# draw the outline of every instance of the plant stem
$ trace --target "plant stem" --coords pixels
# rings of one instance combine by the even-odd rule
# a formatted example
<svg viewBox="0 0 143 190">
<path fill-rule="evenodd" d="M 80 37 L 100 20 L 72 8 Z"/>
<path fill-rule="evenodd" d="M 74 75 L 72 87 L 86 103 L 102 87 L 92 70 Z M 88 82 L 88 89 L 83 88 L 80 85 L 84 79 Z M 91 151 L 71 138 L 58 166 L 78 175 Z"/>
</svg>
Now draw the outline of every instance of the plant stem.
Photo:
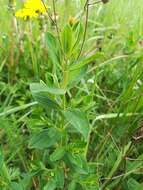
<svg viewBox="0 0 143 190">
<path fill-rule="evenodd" d="M 92 130 L 92 126 L 90 126 L 90 131 L 89 131 L 86 145 L 84 155 L 87 161 L 88 152 L 90 143 L 90 138 Z"/>
<path fill-rule="evenodd" d="M 77 57 L 78 60 L 81 54 L 85 43 L 87 31 L 88 24 L 89 10 L 89 0 L 87 0 L 84 8 L 86 10 L 86 14 L 85 27 L 84 32 L 83 39 L 79 53 Z"/>
</svg>

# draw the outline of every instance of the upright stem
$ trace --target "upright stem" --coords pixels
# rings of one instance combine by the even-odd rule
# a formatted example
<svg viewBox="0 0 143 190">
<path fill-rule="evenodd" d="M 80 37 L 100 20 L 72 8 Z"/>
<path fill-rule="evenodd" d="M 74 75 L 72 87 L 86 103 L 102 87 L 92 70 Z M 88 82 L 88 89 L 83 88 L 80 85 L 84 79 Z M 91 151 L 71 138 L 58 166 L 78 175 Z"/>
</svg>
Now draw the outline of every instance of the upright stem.
<svg viewBox="0 0 143 190">
<path fill-rule="evenodd" d="M 77 58 L 78 60 L 81 54 L 85 43 L 87 31 L 88 24 L 89 10 L 89 0 L 87 0 L 84 8 L 86 10 L 86 14 L 85 27 L 84 32 L 83 39 L 79 53 Z"/>
<path fill-rule="evenodd" d="M 88 153 L 90 142 L 90 138 L 92 130 L 92 126 L 90 126 L 90 129 L 88 134 L 87 141 L 84 153 L 85 158 L 87 161 L 88 157 L 87 159 Z"/>
</svg>

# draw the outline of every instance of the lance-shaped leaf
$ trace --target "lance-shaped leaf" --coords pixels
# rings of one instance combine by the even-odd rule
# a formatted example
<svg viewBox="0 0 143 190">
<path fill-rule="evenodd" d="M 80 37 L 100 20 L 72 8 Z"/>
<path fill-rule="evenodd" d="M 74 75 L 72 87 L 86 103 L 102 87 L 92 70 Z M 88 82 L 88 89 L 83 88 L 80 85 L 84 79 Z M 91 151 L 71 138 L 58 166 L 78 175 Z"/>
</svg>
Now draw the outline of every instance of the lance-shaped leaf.
<svg viewBox="0 0 143 190">
<path fill-rule="evenodd" d="M 66 54 L 70 53 L 70 52 L 72 48 L 73 43 L 72 45 L 73 42 L 73 33 L 71 27 L 68 25 L 67 24 L 64 28 L 63 33 L 62 31 L 62 36 L 61 37 L 64 51 Z"/>
<path fill-rule="evenodd" d="M 53 64 L 54 64 L 58 67 L 60 68 L 60 51 L 59 51 L 60 49 L 58 45 L 58 42 L 56 37 L 52 34 L 48 32 L 45 34 L 45 39 L 48 49 L 48 53 L 49 57 Z"/>
<path fill-rule="evenodd" d="M 49 97 L 50 96 L 46 96 L 48 95 L 43 93 L 42 94 L 40 93 L 37 93 L 33 94 L 34 99 L 39 103 L 41 104 L 46 108 L 55 109 L 56 110 L 60 110 L 61 109 L 57 102 Z"/>
<path fill-rule="evenodd" d="M 64 115 L 66 119 L 78 132 L 82 134 L 85 139 L 86 140 L 87 140 L 89 131 L 90 129 L 87 117 L 86 117 L 85 113 L 84 113 L 79 109 L 70 109 L 66 111 L 65 110 Z"/>
<path fill-rule="evenodd" d="M 55 88 L 49 87 L 48 87 L 44 84 L 37 83 L 33 83 L 30 85 L 30 89 L 34 98 L 37 102 L 41 104 L 45 107 L 47 108 L 59 110 L 61 109 L 59 105 L 53 98 L 49 97 L 49 94 L 58 95 L 62 95 L 66 92 L 62 89 Z"/>
<path fill-rule="evenodd" d="M 33 94 L 43 92 L 45 92 L 56 95 L 61 95 L 65 94 L 65 90 L 63 89 L 57 88 L 49 87 L 43 84 L 39 83 L 34 83 L 30 84 L 30 89 L 32 93 Z"/>
<path fill-rule="evenodd" d="M 61 136 L 60 137 L 60 132 L 55 128 L 50 128 L 48 129 L 43 131 L 32 136 L 29 142 L 29 147 L 32 148 L 43 149 L 48 148 L 54 145 L 59 141 Z"/>
<path fill-rule="evenodd" d="M 65 148 L 63 147 L 59 147 L 50 155 L 50 159 L 51 161 L 55 161 L 59 160 L 64 156 L 65 152 Z"/>
</svg>

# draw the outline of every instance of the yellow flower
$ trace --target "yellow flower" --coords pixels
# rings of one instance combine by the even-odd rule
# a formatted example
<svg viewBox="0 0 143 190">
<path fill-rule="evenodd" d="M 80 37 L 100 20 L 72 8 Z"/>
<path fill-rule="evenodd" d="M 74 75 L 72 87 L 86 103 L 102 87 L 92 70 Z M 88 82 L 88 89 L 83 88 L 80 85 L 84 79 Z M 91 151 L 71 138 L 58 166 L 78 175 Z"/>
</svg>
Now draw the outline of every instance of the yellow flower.
<svg viewBox="0 0 143 190">
<path fill-rule="evenodd" d="M 43 13 L 47 12 L 46 11 L 46 10 L 41 0 L 27 0 L 24 5 L 25 8 L 27 9 L 31 9 L 36 12 Z"/>
<path fill-rule="evenodd" d="M 15 16 L 18 17 L 26 19 L 27 18 L 37 17 L 41 14 L 44 14 L 46 11 L 45 7 L 42 2 L 41 0 L 27 0 L 24 4 L 24 8 L 21 9 L 16 12 Z"/>
<path fill-rule="evenodd" d="M 17 17 L 24 18 L 25 19 L 35 17 L 39 16 L 37 15 L 39 14 L 30 9 L 26 9 L 24 8 L 19 10 L 18 10 L 15 15 Z"/>
<path fill-rule="evenodd" d="M 78 22 L 78 20 L 74 17 L 70 16 L 68 21 L 71 26 L 72 26 Z"/>
</svg>

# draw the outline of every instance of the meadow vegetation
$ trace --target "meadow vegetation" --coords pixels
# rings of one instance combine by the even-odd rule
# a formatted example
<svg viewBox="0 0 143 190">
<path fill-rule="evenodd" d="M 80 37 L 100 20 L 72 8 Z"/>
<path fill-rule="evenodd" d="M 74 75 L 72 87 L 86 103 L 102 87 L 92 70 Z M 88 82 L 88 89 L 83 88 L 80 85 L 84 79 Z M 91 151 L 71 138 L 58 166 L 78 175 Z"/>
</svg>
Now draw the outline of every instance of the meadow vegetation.
<svg viewBox="0 0 143 190">
<path fill-rule="evenodd" d="M 91 0 L 29 0 L 25 2 L 16 0 L 0 0 L 0 190 L 143 190 L 143 66 L 143 0 L 103 0 L 99 1 Z"/>
</svg>

